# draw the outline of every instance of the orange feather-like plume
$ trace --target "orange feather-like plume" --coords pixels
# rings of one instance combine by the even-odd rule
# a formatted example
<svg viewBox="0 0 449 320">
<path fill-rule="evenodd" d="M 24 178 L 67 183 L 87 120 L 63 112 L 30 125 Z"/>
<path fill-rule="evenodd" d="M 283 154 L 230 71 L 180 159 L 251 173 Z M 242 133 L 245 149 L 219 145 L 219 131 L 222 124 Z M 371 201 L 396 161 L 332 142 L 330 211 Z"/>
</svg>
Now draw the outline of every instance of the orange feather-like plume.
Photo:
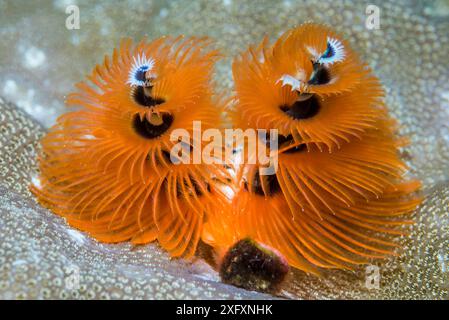
<svg viewBox="0 0 449 320">
<path fill-rule="evenodd" d="M 233 70 L 236 92 L 235 105 L 230 114 L 236 127 L 259 129 L 277 129 L 279 134 L 278 169 L 275 175 L 263 176 L 259 174 L 260 165 L 242 164 L 239 173 L 240 189 L 233 200 L 233 209 L 225 214 L 212 214 L 204 228 L 203 240 L 216 248 L 220 256 L 230 246 L 240 239 L 248 237 L 274 248 L 283 254 L 292 266 L 313 273 L 319 273 L 319 268 L 337 268 L 348 269 L 376 258 L 383 258 L 397 253 L 394 237 L 405 233 L 404 227 L 412 222 L 407 217 L 422 201 L 416 193 L 420 186 L 418 181 L 405 182 L 403 177 L 408 167 L 400 159 L 398 150 L 405 141 L 395 136 L 396 126 L 383 102 L 384 93 L 378 80 L 367 66 L 360 62 L 347 43 L 327 27 L 313 24 L 305 24 L 284 34 L 270 47 L 266 38 L 259 46 L 251 47 L 234 61 Z"/>
<path fill-rule="evenodd" d="M 265 39 L 258 47 L 250 47 L 248 51 L 236 58 L 233 64 L 233 72 L 238 99 L 238 111 L 232 114 L 235 127 L 266 129 L 277 128 L 281 135 L 292 137 L 298 143 L 306 142 L 321 143 L 331 149 L 360 136 L 363 131 L 375 127 L 374 123 L 385 114 L 386 110 L 382 102 L 383 91 L 379 82 L 370 72 L 369 68 L 359 62 L 346 44 L 346 59 L 324 69 L 329 82 L 314 85 L 311 81 L 314 69 L 313 57 L 307 48 L 316 48 L 312 51 L 323 52 L 326 44 L 326 35 L 335 37 L 328 28 L 307 24 L 299 28 L 286 32 L 271 48 Z M 281 78 L 285 73 L 302 80 L 301 93 L 314 95 L 309 99 L 310 105 L 294 105 L 298 95 L 297 90 L 282 84 Z M 289 110 L 302 112 L 289 112 Z"/>
<path fill-rule="evenodd" d="M 169 153 L 178 141 L 171 141 L 170 134 L 176 128 L 184 129 L 189 135 L 188 147 L 194 152 L 202 142 L 195 140 L 193 120 L 201 121 L 202 129 L 216 127 L 220 122 L 221 103 L 213 97 L 211 86 L 211 70 L 218 56 L 216 51 L 208 50 L 209 42 L 205 39 L 164 37 L 149 43 L 144 41 L 135 45 L 128 39 L 122 41 L 119 49 L 115 49 L 111 57 L 106 56 L 102 65 L 96 66 L 88 78 L 91 83 L 83 82 L 77 85 L 78 91 L 68 96 L 67 104 L 82 107 L 61 117 L 42 141 L 42 154 L 39 159 L 40 175 L 40 187 L 32 186 L 32 191 L 37 195 L 38 200 L 57 214 L 66 218 L 69 224 L 87 232 L 100 241 L 107 242 L 131 241 L 137 245 L 157 240 L 173 256 L 191 257 L 194 253 L 202 231 L 203 222 L 208 212 L 217 210 L 226 199 L 220 190 L 214 187 L 215 181 L 226 181 L 226 172 L 222 167 L 202 164 L 173 164 Z"/>
</svg>

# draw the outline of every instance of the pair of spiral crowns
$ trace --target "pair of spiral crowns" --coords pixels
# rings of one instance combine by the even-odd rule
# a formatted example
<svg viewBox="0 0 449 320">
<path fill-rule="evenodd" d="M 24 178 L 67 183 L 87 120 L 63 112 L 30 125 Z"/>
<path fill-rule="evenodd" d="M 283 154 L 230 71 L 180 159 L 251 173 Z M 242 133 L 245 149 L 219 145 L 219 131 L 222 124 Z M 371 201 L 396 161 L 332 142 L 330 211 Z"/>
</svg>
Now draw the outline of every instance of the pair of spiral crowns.
<svg viewBox="0 0 449 320">
<path fill-rule="evenodd" d="M 233 65 L 235 95 L 230 104 L 215 94 L 211 81 L 213 67 L 219 56 L 206 39 L 163 37 L 149 43 L 143 41 L 134 46 L 130 40 L 125 40 L 88 77 L 90 83 L 78 83 L 76 92 L 68 96 L 67 103 L 81 108 L 61 116 L 42 141 L 42 152 L 39 158 L 40 185 L 30 187 L 41 203 L 66 219 L 69 224 L 86 232 L 101 242 L 130 241 L 136 245 L 156 241 L 174 257 L 192 257 L 200 241 L 210 245 L 221 260 L 230 247 L 240 240 L 249 238 L 280 253 L 294 267 L 317 275 L 321 268 L 353 269 L 356 265 L 398 254 L 395 237 L 405 234 L 404 226 L 413 223 L 407 217 L 422 200 L 416 193 L 420 186 L 419 181 L 405 181 L 403 176 L 407 168 L 398 155 L 398 149 L 406 143 L 395 135 L 396 126 L 383 102 L 383 88 L 367 66 L 360 62 L 347 43 L 327 27 L 308 23 L 286 32 L 271 46 L 266 38 L 235 59 Z M 236 168 L 236 179 L 223 165 L 175 163 L 169 153 L 175 142 L 170 140 L 170 130 L 181 127 L 194 137 L 193 121 L 201 121 L 202 129 L 218 128 L 225 113 L 235 129 L 278 129 L 278 171 L 272 175 L 260 175 L 261 164 L 243 163 Z M 223 186 L 230 186 L 235 192 L 231 198 Z M 203 141 L 190 141 L 189 149 L 200 145 Z"/>
</svg>

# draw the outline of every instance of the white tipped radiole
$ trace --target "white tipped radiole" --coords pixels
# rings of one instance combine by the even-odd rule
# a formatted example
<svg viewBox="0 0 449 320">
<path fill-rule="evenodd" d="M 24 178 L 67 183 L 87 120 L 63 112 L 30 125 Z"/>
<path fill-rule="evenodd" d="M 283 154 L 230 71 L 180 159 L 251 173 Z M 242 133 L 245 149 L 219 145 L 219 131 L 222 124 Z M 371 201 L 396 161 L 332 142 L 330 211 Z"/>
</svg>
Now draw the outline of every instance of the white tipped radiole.
<svg viewBox="0 0 449 320">
<path fill-rule="evenodd" d="M 283 87 L 287 85 L 291 86 L 291 91 L 298 90 L 300 89 L 301 85 L 301 81 L 290 75 L 286 74 L 285 74 L 281 76 L 276 83 L 282 82 L 282 85 Z"/>
<path fill-rule="evenodd" d="M 338 40 L 337 39 L 328 37 L 327 40 L 327 47 L 325 51 L 320 57 L 317 61 L 318 63 L 328 65 L 336 62 L 343 61 L 345 57 L 345 52 L 343 44 Z"/>
<path fill-rule="evenodd" d="M 144 53 L 138 55 L 137 58 L 133 57 L 134 61 L 130 70 L 128 79 L 127 84 L 134 86 L 144 86 L 147 77 L 147 73 L 150 73 L 153 69 L 156 61 L 152 58 L 147 58 Z"/>
</svg>

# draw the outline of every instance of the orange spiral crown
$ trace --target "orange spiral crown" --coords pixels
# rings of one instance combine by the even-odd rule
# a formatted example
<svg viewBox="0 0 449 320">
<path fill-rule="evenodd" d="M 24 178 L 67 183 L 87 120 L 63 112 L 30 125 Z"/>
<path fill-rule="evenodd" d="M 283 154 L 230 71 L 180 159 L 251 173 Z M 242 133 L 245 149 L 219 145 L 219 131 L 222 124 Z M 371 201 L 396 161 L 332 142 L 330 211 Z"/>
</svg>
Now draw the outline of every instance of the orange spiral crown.
<svg viewBox="0 0 449 320">
<path fill-rule="evenodd" d="M 37 195 L 38 200 L 57 214 L 66 218 L 69 224 L 87 232 L 100 241 L 107 242 L 131 241 L 138 245 L 156 240 L 173 256 L 191 257 L 194 253 L 202 231 L 202 226 L 208 212 L 221 210 L 221 203 L 227 200 L 220 190 L 214 186 L 217 181 L 225 181 L 227 173 L 222 167 L 202 164 L 173 163 L 170 152 L 177 142 L 170 139 L 170 133 L 177 128 L 185 130 L 190 137 L 194 137 L 193 120 L 201 121 L 202 128 L 217 127 L 220 123 L 220 111 L 223 107 L 220 99 L 214 98 L 211 85 L 212 66 L 218 57 L 218 52 L 208 50 L 210 43 L 207 39 L 163 37 L 152 42 L 143 41 L 134 46 L 130 39 L 124 39 L 111 56 L 106 56 L 102 65 L 97 65 L 88 79 L 90 83 L 82 82 L 77 85 L 78 91 L 68 96 L 67 103 L 81 108 L 61 116 L 42 141 L 42 153 L 39 159 L 40 177 L 40 186 L 32 186 L 32 191 Z M 188 147 L 192 150 L 198 146 L 191 138 Z"/>
<path fill-rule="evenodd" d="M 271 47 L 265 38 L 260 45 L 251 47 L 233 62 L 233 72 L 236 94 L 234 107 L 230 113 L 236 127 L 259 129 L 278 129 L 278 168 L 275 175 L 262 176 L 259 165 L 243 164 L 239 171 L 240 189 L 233 200 L 233 210 L 224 214 L 213 214 L 203 231 L 203 240 L 216 248 L 220 255 L 236 241 L 249 237 L 282 253 L 293 267 L 318 275 L 320 268 L 333 268 L 352 269 L 356 265 L 397 254 L 397 245 L 393 237 L 405 234 L 404 226 L 413 223 L 407 217 L 422 200 L 416 193 L 421 184 L 417 181 L 403 181 L 407 167 L 400 159 L 398 149 L 405 141 L 395 136 L 396 123 L 389 116 L 383 101 L 384 92 L 378 80 L 367 66 L 360 62 L 346 41 L 324 26 L 313 24 L 305 24 L 284 33 Z"/>
</svg>

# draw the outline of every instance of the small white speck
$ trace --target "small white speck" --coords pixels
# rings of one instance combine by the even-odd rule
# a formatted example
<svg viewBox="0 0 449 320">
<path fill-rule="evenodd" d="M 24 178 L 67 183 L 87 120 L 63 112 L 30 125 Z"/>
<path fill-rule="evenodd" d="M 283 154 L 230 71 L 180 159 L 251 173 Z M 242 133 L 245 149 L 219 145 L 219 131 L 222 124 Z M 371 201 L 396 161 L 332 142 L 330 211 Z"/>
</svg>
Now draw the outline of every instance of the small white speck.
<svg viewBox="0 0 449 320">
<path fill-rule="evenodd" d="M 46 57 L 45 53 L 41 50 L 35 47 L 29 47 L 31 48 L 27 49 L 24 55 L 24 61 L 25 67 L 30 68 L 36 68 L 40 66 L 45 62 L 46 58 Z"/>
<path fill-rule="evenodd" d="M 85 239 L 85 236 L 80 232 L 76 230 L 72 229 L 68 229 L 66 230 L 69 235 L 70 236 L 75 240 L 80 243 L 84 243 Z"/>
<path fill-rule="evenodd" d="M 83 135 L 82 137 L 85 139 L 91 140 L 95 140 L 97 138 L 93 135 Z"/>
<path fill-rule="evenodd" d="M 16 101 L 17 105 L 28 113 L 33 115 L 33 105 L 35 93 L 35 89 L 28 89 L 25 93 L 22 89 L 21 92 L 21 98 L 17 97 L 17 93 L 16 96 L 15 94 L 16 98 L 14 101 Z"/>
<path fill-rule="evenodd" d="M 39 178 L 37 176 L 33 176 L 31 179 L 32 185 L 34 185 L 37 189 L 41 189 L 42 185 L 41 187 L 41 182 Z"/>
<path fill-rule="evenodd" d="M 164 8 L 162 8 L 159 13 L 159 15 L 162 19 L 163 18 L 167 17 L 169 13 L 168 9 Z"/>
<path fill-rule="evenodd" d="M 442 94 L 442 98 L 448 101 L 449 101 L 449 92 L 443 92 Z"/>
<path fill-rule="evenodd" d="M 23 265 L 27 265 L 27 261 L 23 259 L 20 259 L 16 260 L 11 264 L 16 267 L 19 266 Z"/>
<path fill-rule="evenodd" d="M 53 4 L 56 8 L 61 10 L 63 11 L 70 5 L 76 5 L 77 3 L 77 1 L 73 0 L 54 0 Z"/>
<path fill-rule="evenodd" d="M 37 114 L 40 114 L 44 112 L 44 107 L 42 105 L 38 104 L 37 103 L 34 107 L 34 108 L 33 112 Z"/>
<path fill-rule="evenodd" d="M 224 186 L 222 190 L 224 194 L 229 198 L 227 199 L 232 199 L 234 196 L 234 192 L 232 188 L 228 186 Z"/>
<path fill-rule="evenodd" d="M 439 264 L 440 262 L 441 271 L 444 273 L 448 272 L 447 271 L 447 263 L 449 260 L 443 253 L 440 253 L 438 256 Z"/>
<path fill-rule="evenodd" d="M 80 44 L 80 38 L 78 34 L 74 33 L 73 33 L 70 39 L 70 41 L 74 46 L 75 44 L 75 46 Z"/>
<path fill-rule="evenodd" d="M 100 29 L 100 34 L 105 36 L 111 33 L 111 28 L 109 23 L 103 23 Z"/>
<path fill-rule="evenodd" d="M 5 96 L 9 96 L 17 94 L 16 93 L 18 88 L 16 83 L 14 80 L 8 79 L 5 83 L 3 89 L 3 93 Z"/>
<path fill-rule="evenodd" d="M 223 0 L 223 5 L 226 6 L 230 6 L 232 4 L 232 0 Z"/>
</svg>

